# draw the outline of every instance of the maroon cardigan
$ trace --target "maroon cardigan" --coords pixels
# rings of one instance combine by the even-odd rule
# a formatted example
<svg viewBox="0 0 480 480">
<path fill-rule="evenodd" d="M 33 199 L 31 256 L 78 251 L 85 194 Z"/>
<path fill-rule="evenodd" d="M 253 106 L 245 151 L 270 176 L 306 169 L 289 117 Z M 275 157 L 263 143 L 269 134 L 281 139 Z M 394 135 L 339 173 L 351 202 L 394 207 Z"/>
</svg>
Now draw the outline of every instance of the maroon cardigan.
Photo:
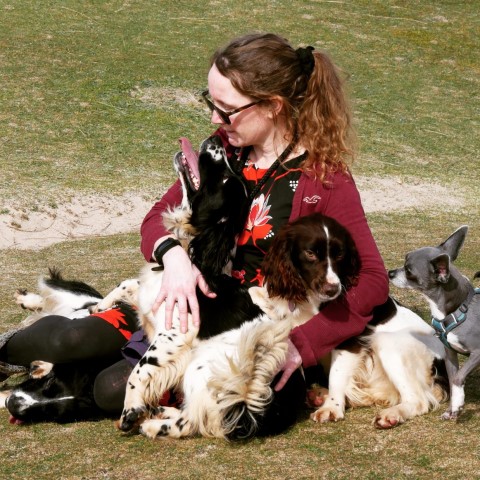
<svg viewBox="0 0 480 480">
<path fill-rule="evenodd" d="M 316 365 L 318 360 L 348 338 L 362 333 L 372 316 L 372 311 L 375 306 L 383 304 L 387 299 L 389 291 L 388 279 L 385 267 L 367 222 L 356 185 L 350 175 L 337 173 L 328 177 L 326 182 L 321 182 L 302 173 L 294 196 L 290 220 L 316 212 L 334 218 L 348 229 L 356 244 L 361 260 L 361 269 L 358 285 L 350 289 L 345 295 L 330 303 L 308 322 L 292 331 L 290 337 L 301 355 L 304 368 Z M 182 194 L 180 184 L 178 180 L 152 208 L 145 218 L 141 227 L 141 249 L 147 261 L 151 261 L 154 244 L 161 237 L 168 234 L 161 221 L 161 215 L 165 210 L 180 203 Z"/>
</svg>

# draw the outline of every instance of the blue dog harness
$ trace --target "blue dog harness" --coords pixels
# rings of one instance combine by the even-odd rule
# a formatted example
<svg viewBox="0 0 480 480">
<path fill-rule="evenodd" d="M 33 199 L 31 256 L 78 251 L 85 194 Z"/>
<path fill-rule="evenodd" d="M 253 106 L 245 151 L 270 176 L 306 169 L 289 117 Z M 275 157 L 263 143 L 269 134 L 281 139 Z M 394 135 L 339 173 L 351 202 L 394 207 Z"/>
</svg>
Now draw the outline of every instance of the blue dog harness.
<svg viewBox="0 0 480 480">
<path fill-rule="evenodd" d="M 469 305 L 474 296 L 480 293 L 480 288 L 472 289 L 466 299 L 453 313 L 446 316 L 443 320 L 439 320 L 432 316 L 432 326 L 435 330 L 435 335 L 439 337 L 443 344 L 448 348 L 455 350 L 449 343 L 447 340 L 447 334 L 465 321 L 467 314 Z"/>
</svg>

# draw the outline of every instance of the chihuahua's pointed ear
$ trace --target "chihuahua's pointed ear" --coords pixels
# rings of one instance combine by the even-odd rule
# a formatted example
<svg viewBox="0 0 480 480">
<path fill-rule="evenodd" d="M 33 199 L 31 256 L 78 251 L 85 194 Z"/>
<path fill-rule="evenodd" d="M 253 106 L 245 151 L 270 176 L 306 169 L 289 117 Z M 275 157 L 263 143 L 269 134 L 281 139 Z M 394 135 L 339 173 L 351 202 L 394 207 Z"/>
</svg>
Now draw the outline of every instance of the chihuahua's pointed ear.
<svg viewBox="0 0 480 480">
<path fill-rule="evenodd" d="M 464 225 L 459 228 L 444 241 L 439 247 L 447 253 L 450 257 L 451 261 L 455 261 L 464 242 L 468 229 L 468 225 Z"/>
<path fill-rule="evenodd" d="M 440 283 L 447 283 L 450 276 L 450 258 L 448 254 L 441 254 L 431 260 L 430 262 L 433 268 L 436 281 Z"/>
</svg>

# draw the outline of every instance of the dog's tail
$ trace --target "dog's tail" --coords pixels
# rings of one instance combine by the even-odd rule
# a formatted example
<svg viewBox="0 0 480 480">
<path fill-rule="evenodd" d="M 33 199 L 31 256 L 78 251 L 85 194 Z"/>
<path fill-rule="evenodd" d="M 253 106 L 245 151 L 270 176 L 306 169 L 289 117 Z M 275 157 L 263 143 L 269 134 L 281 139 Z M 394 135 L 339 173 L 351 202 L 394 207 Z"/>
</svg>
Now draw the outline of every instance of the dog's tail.
<svg viewBox="0 0 480 480">
<path fill-rule="evenodd" d="M 230 439 L 241 439 L 248 438 L 254 435 L 260 427 L 261 421 L 273 397 L 271 383 L 283 362 L 287 351 L 287 340 L 290 329 L 290 323 L 285 321 L 280 322 L 266 321 L 259 323 L 247 323 L 243 328 L 235 357 L 227 357 L 227 366 L 215 368 L 209 386 L 214 392 L 222 421 L 222 425 L 225 436 Z"/>
<path fill-rule="evenodd" d="M 68 280 L 64 279 L 59 269 L 55 267 L 49 267 L 49 277 L 39 279 L 39 288 L 41 292 L 44 288 L 53 289 L 64 290 L 69 292 L 91 296 L 97 299 L 102 299 L 103 295 L 89 285 L 83 282 L 74 280 Z"/>
</svg>

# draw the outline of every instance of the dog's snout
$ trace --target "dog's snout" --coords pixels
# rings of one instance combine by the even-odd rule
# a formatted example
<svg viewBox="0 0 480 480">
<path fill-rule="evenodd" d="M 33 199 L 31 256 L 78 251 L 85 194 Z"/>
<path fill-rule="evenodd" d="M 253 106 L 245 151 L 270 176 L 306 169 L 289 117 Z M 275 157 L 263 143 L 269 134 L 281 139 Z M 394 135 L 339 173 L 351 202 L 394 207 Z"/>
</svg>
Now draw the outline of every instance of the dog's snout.
<svg viewBox="0 0 480 480">
<path fill-rule="evenodd" d="M 324 286 L 324 294 L 328 297 L 333 297 L 337 295 L 339 291 L 339 287 L 340 287 L 338 283 L 329 283 Z"/>
<path fill-rule="evenodd" d="M 223 144 L 221 139 L 220 136 L 216 135 L 212 137 L 211 136 L 211 140 L 214 145 L 218 147 L 223 147 Z"/>
</svg>

